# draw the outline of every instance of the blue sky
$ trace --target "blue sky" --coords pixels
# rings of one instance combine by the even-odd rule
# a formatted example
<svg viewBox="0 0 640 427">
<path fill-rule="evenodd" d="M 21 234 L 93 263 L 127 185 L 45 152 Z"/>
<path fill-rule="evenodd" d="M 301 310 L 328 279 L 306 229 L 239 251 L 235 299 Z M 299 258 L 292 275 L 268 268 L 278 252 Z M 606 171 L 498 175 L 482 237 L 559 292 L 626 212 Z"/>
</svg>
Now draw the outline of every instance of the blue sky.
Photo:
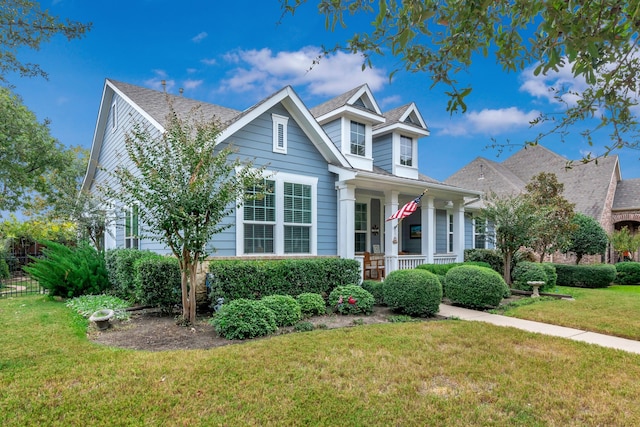
<svg viewBox="0 0 640 427">
<path fill-rule="evenodd" d="M 540 112 L 559 111 L 546 89 L 560 82 L 579 89 L 582 85 L 565 72 L 544 78 L 535 78 L 530 71 L 504 74 L 491 58 L 476 58 L 472 67 L 461 79 L 472 83 L 474 90 L 467 100 L 468 113 L 451 116 L 445 111 L 447 100 L 443 87 L 430 88 L 431 82 L 427 75 L 398 72 L 390 82 L 387 74 L 399 65 L 398 60 L 387 56 L 375 59 L 374 68 L 362 71 L 360 57 L 341 53 L 330 56 L 309 71 L 321 45 L 332 46 L 367 26 L 372 19 L 363 18 L 344 29 L 331 33 L 325 30 L 323 17 L 317 14 L 313 1 L 298 11 L 294 17 L 287 15 L 278 26 L 281 12 L 279 0 L 238 0 L 231 2 L 204 0 L 140 0 L 97 2 L 82 0 L 41 1 L 41 5 L 53 14 L 84 22 L 93 22 L 93 28 L 84 39 L 70 41 L 59 36 L 38 51 L 22 51 L 20 57 L 22 61 L 38 63 L 49 75 L 49 80 L 9 76 L 10 83 L 40 120 L 50 118 L 52 134 L 65 144 L 90 148 L 105 77 L 160 90 L 160 80 L 166 80 L 168 92 L 177 93 L 183 87 L 184 96 L 232 108 L 243 110 L 285 86 L 291 84 L 309 108 L 367 82 L 383 111 L 414 101 L 431 130 L 431 136 L 420 140 L 420 172 L 442 181 L 479 155 L 501 162 L 542 129 L 530 129 L 528 122 Z M 592 148 L 575 131 L 563 144 L 556 135 L 543 140 L 543 145 L 568 159 L 579 159 L 588 152 L 599 153 L 609 140 L 606 131 Z M 623 178 L 640 178 L 640 151 L 619 151 Z M 517 145 L 502 151 L 490 147 L 493 137 L 497 142 Z"/>
</svg>

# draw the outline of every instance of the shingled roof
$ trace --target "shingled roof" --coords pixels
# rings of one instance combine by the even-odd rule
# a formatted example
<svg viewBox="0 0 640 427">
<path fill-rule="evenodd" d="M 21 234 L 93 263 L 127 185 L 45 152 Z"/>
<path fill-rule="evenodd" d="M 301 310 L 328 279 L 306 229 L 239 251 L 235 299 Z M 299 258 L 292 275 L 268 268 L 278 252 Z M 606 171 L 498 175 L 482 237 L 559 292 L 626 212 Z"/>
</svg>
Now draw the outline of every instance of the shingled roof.
<svg viewBox="0 0 640 427">
<path fill-rule="evenodd" d="M 575 210 L 600 220 L 606 203 L 606 199 L 612 180 L 621 181 L 617 155 L 608 157 L 595 162 L 584 164 L 579 161 L 572 162 L 542 146 L 538 145 L 528 147 L 517 152 L 503 162 L 499 163 L 479 157 L 445 180 L 445 183 L 468 188 L 485 191 L 485 193 L 495 192 L 499 196 L 524 192 L 526 184 L 536 175 L 542 172 L 553 173 L 564 186 L 564 197 L 570 202 L 575 204 Z M 640 200 L 636 192 L 635 199 Z M 481 172 L 484 179 L 479 179 Z"/>
<path fill-rule="evenodd" d="M 640 209 L 640 179 L 631 179 L 627 180 L 619 181 L 616 191 L 612 210 L 636 210 Z"/>
<path fill-rule="evenodd" d="M 166 118 L 170 111 L 166 98 L 169 98 L 176 113 L 182 117 L 186 117 L 194 108 L 198 108 L 205 120 L 216 119 L 223 127 L 238 118 L 243 112 L 236 110 L 179 96 L 168 94 L 162 92 L 109 79 L 110 82 L 127 97 L 139 106 L 155 120 L 165 128 L 166 122 Z"/>
</svg>

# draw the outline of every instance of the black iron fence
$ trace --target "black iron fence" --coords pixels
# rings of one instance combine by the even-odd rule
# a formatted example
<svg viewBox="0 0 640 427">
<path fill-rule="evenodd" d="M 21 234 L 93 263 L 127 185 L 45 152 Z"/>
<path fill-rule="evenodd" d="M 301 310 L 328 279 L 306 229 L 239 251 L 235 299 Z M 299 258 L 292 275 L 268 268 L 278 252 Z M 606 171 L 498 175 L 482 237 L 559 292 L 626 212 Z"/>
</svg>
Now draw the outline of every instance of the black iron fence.
<svg viewBox="0 0 640 427">
<path fill-rule="evenodd" d="M 7 263 L 9 267 L 10 277 L 5 279 L 0 279 L 0 298 L 17 296 L 37 293 L 39 294 L 46 293 L 46 290 L 39 285 L 38 281 L 32 278 L 23 271 L 23 266 L 27 265 L 32 262 L 32 258 L 28 256 L 9 256 Z"/>
</svg>

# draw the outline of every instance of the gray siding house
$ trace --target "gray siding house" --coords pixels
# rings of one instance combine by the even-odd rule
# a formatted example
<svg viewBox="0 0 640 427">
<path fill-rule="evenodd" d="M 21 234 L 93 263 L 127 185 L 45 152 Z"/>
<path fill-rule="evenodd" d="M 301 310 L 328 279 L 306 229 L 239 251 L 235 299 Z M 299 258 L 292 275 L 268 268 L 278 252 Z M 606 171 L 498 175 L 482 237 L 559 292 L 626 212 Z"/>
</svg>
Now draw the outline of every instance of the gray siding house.
<svg viewBox="0 0 640 427">
<path fill-rule="evenodd" d="M 260 201 L 247 203 L 225 219 L 232 226 L 214 237 L 209 246 L 216 249 L 212 257 L 257 257 L 336 256 L 361 260 L 365 252 L 378 253 L 385 258 L 387 272 L 413 267 L 422 263 L 444 263 L 462 261 L 464 248 L 474 246 L 472 217 L 465 207 L 480 198 L 481 192 L 443 183 L 418 173 L 418 148 L 430 131 L 414 103 L 382 113 L 367 84 L 363 85 L 309 110 L 292 88 L 288 86 L 243 111 L 223 107 L 107 79 L 105 83 L 92 145 L 91 155 L 83 189 L 90 191 L 108 183 L 110 172 L 122 163 L 129 168 L 123 142 L 135 124 L 144 124 L 160 135 L 163 131 L 168 110 L 167 96 L 178 114 L 187 115 L 196 105 L 203 117 L 218 120 L 222 130 L 217 143 L 224 145 L 231 144 L 240 158 L 253 160 L 257 166 L 266 165 L 269 175 L 269 194 Z M 167 253 L 167 249 L 145 236 L 153 232 L 138 224 L 136 207 L 116 206 L 111 208 L 117 220 L 106 238 L 105 248 L 133 247 Z M 403 220 L 385 220 L 424 191 L 419 209 Z M 284 215 L 285 206 L 299 210 L 295 215 Z"/>
</svg>

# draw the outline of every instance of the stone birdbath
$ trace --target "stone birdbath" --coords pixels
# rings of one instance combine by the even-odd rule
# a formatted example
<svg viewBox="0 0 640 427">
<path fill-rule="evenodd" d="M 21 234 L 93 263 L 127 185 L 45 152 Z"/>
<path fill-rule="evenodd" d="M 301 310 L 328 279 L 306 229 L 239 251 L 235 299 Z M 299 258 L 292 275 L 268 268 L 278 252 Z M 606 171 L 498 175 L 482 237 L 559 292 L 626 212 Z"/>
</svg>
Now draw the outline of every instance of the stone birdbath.
<svg viewBox="0 0 640 427">
<path fill-rule="evenodd" d="M 532 298 L 536 297 L 540 297 L 539 291 L 539 287 L 543 286 L 546 283 L 543 281 L 528 281 L 527 284 L 533 287 L 533 292 L 531 296 Z"/>
<path fill-rule="evenodd" d="M 110 326 L 110 320 L 115 314 L 113 310 L 109 309 L 102 309 L 95 312 L 90 316 L 89 320 L 95 323 L 96 327 L 100 330 L 107 330 Z"/>
</svg>

